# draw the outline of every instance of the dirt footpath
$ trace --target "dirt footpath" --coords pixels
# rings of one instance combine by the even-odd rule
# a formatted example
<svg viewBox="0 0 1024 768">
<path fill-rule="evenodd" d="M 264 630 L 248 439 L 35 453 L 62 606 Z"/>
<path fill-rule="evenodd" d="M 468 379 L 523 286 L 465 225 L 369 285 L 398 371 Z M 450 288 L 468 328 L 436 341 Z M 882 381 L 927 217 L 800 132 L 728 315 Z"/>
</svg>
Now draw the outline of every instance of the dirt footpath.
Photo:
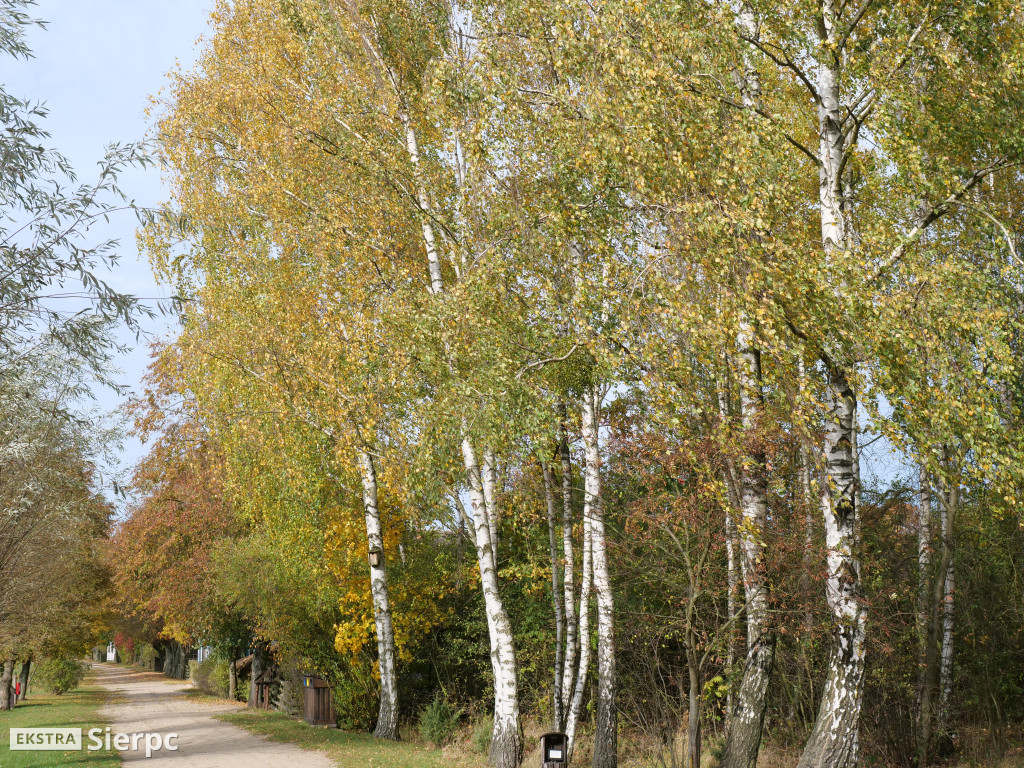
<svg viewBox="0 0 1024 768">
<path fill-rule="evenodd" d="M 112 692 L 111 701 L 101 711 L 101 715 L 110 719 L 113 733 L 158 733 L 164 737 L 172 733 L 178 734 L 176 751 L 156 750 L 147 760 L 144 741 L 137 748 L 120 751 L 124 763 L 140 761 L 148 768 L 312 768 L 335 768 L 334 763 L 324 754 L 299 748 L 293 745 L 274 742 L 230 724 L 213 719 L 213 715 L 237 710 L 238 706 L 228 702 L 222 704 L 193 701 L 181 694 L 189 687 L 183 682 L 177 685 L 160 674 L 131 670 L 98 662 L 93 667 L 97 683 Z"/>
</svg>

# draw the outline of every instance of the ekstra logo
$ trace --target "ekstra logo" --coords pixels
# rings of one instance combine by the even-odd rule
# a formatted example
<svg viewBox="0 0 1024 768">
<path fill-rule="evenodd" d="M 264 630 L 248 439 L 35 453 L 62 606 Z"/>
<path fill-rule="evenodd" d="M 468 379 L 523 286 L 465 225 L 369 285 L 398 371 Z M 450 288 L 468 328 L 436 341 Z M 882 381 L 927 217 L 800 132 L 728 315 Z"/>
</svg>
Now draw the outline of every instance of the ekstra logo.
<svg viewBox="0 0 1024 768">
<path fill-rule="evenodd" d="M 162 750 L 177 751 L 177 733 L 162 734 L 156 733 L 112 733 L 110 726 L 104 728 L 94 728 L 87 731 L 84 747 L 88 752 L 103 749 L 129 750 L 138 751 L 145 747 L 145 755 L 148 759 L 154 753 Z M 10 750 L 15 751 L 25 750 L 40 751 L 70 751 L 83 749 L 83 733 L 81 728 L 10 728 Z"/>
</svg>

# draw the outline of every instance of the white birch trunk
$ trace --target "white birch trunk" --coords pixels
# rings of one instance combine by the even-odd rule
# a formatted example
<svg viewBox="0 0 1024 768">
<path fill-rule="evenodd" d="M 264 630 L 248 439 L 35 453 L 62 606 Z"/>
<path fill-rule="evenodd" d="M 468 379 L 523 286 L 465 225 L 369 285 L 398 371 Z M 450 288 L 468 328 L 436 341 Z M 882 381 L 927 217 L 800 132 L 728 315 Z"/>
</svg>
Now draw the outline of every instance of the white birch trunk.
<svg viewBox="0 0 1024 768">
<path fill-rule="evenodd" d="M 734 638 L 735 629 L 732 625 L 738 615 L 737 602 L 736 597 L 739 590 L 739 577 L 736 553 L 736 527 L 731 507 L 727 507 L 725 515 L 725 523 L 727 563 L 727 616 L 730 626 L 728 641 L 726 665 L 730 670 L 735 663 L 736 657 Z M 732 712 L 736 702 L 731 685 L 726 704 L 728 713 Z"/>
<path fill-rule="evenodd" d="M 599 388 L 595 385 L 588 388 L 584 394 L 582 410 L 582 434 L 585 456 L 585 482 L 584 517 L 590 521 L 594 589 L 596 594 L 597 612 L 597 667 L 598 673 L 594 755 L 593 768 L 614 768 L 617 764 L 617 733 L 615 648 L 614 643 L 614 606 L 607 559 L 604 516 L 602 504 L 600 468 L 601 464 L 599 441 Z"/>
<path fill-rule="evenodd" d="M 498 768 L 518 768 L 522 759 L 523 739 L 520 725 L 515 653 L 510 622 L 499 593 L 496 566 L 490 528 L 488 521 L 488 509 L 480 465 L 469 437 L 463 437 L 462 450 L 472 508 L 474 536 L 479 566 L 490 640 L 492 668 L 494 679 L 494 721 L 490 754 L 490 762 Z"/>
<path fill-rule="evenodd" d="M 401 117 L 406 137 L 406 147 L 413 169 L 416 186 L 415 196 L 418 208 L 422 235 L 427 257 L 430 280 L 430 292 L 439 295 L 444 288 L 441 265 L 431 218 L 431 207 L 422 176 L 421 162 L 417 139 L 409 115 L 402 111 Z"/>
<path fill-rule="evenodd" d="M 959 491 L 955 487 L 946 492 L 946 501 L 943 505 L 940 523 L 946 568 L 943 582 L 942 613 L 942 638 L 939 677 L 939 702 L 937 724 L 940 734 L 947 730 L 953 679 L 954 630 L 954 534 L 953 527 L 959 500 Z"/>
<path fill-rule="evenodd" d="M 798 763 L 798 768 L 854 768 L 857 762 L 859 725 L 864 673 L 864 641 L 866 613 L 860 599 L 860 564 L 855 553 L 857 510 L 857 479 L 853 452 L 856 398 L 842 370 L 829 365 L 827 386 L 828 410 L 825 421 L 825 462 L 826 480 L 821 499 L 827 554 L 826 600 L 833 618 L 834 643 L 820 706 L 812 733 Z"/>
<path fill-rule="evenodd" d="M 579 608 L 579 655 L 573 694 L 566 720 L 565 732 L 568 740 L 568 762 L 571 762 L 576 740 L 576 734 L 581 713 L 584 693 L 589 670 L 591 648 L 590 635 L 590 602 L 593 579 L 592 556 L 592 529 L 590 519 L 585 512 L 583 518 L 583 545 L 580 580 L 581 584 Z"/>
<path fill-rule="evenodd" d="M 761 740 L 767 700 L 767 690 L 774 662 L 776 639 L 771 626 L 768 606 L 769 586 L 764 569 L 764 537 L 767 525 L 768 508 L 764 453 L 759 448 L 745 450 L 741 467 L 741 517 L 738 526 L 740 563 L 743 579 L 747 616 L 747 658 L 742 679 L 729 725 L 727 738 L 720 763 L 723 768 L 753 768 L 756 764 Z M 754 345 L 752 328 L 744 321 L 738 337 L 741 420 L 746 443 L 750 445 L 763 416 L 763 399 L 759 350 Z"/>
<path fill-rule="evenodd" d="M 560 730 L 564 715 L 564 708 L 562 688 L 564 672 L 564 649 L 565 621 L 560 581 L 560 573 L 556 529 L 556 507 L 553 472 L 547 463 L 542 463 L 549 539 L 549 556 L 551 564 L 551 590 L 556 628 L 556 637 L 552 701 L 554 730 Z"/>
<path fill-rule="evenodd" d="M 917 625 L 919 644 L 918 706 L 918 729 L 922 729 L 922 705 L 925 695 L 925 688 L 928 684 L 927 677 L 927 662 L 931 585 L 931 498 L 929 473 L 922 463 L 919 469 L 919 488 L 917 512 L 918 532 L 918 570 L 919 584 L 917 602 Z"/>
<path fill-rule="evenodd" d="M 830 360 L 827 354 L 837 350 L 823 350 L 823 360 L 827 369 L 824 461 L 826 475 L 821 497 L 827 553 L 826 598 L 834 624 L 834 644 L 816 721 L 797 768 L 854 768 L 858 759 L 860 715 L 864 677 L 864 642 L 867 614 L 860 598 L 860 565 L 857 559 L 859 476 L 856 452 L 856 397 L 849 383 L 842 359 Z M 843 209 L 841 174 L 845 144 L 842 126 L 844 116 L 840 96 L 840 60 L 835 41 L 842 32 L 834 0 L 823 0 L 820 6 L 820 57 L 817 76 L 819 142 L 819 208 L 822 242 L 827 260 L 848 247 L 846 219 Z"/>
<path fill-rule="evenodd" d="M 560 455 L 562 475 L 562 528 L 564 604 L 566 627 L 563 675 L 561 686 L 564 701 L 562 717 L 558 724 L 558 730 L 566 730 L 569 706 L 569 700 L 574 690 L 576 678 L 576 663 L 579 650 L 581 633 L 577 620 L 575 586 L 572 497 L 572 468 L 564 418 L 564 406 L 560 425 Z"/>
<path fill-rule="evenodd" d="M 468 435 L 465 420 L 462 425 L 462 450 L 473 511 L 473 530 L 488 623 L 495 694 L 494 719 L 489 761 L 498 768 L 518 768 L 522 761 L 523 738 L 519 715 L 516 660 L 511 625 L 498 589 L 497 564 L 497 524 L 496 511 L 493 507 L 495 487 L 495 460 L 492 451 L 485 451 L 483 473 Z M 416 178 L 422 236 L 427 256 L 431 294 L 441 295 L 445 288 L 438 250 L 431 220 L 429 198 L 423 178 L 417 139 L 408 114 L 403 112 L 402 119 L 406 135 L 406 146 Z"/>
<path fill-rule="evenodd" d="M 396 674 L 396 655 L 384 553 L 383 537 L 378 502 L 378 490 L 377 475 L 373 457 L 365 450 L 359 450 L 358 456 L 363 492 L 364 512 L 369 552 L 379 553 L 376 564 L 369 562 L 369 572 L 377 638 L 380 679 L 380 703 L 378 719 L 374 732 L 375 737 L 395 740 L 399 740 L 398 707 L 398 692 Z"/>
<path fill-rule="evenodd" d="M 497 480 L 496 458 L 492 449 L 485 449 L 483 458 L 482 475 L 482 484 L 487 511 L 487 521 L 490 532 L 491 547 L 496 569 L 498 568 L 498 543 L 499 539 L 498 524 L 498 512 L 496 502 L 495 504 Z"/>
</svg>

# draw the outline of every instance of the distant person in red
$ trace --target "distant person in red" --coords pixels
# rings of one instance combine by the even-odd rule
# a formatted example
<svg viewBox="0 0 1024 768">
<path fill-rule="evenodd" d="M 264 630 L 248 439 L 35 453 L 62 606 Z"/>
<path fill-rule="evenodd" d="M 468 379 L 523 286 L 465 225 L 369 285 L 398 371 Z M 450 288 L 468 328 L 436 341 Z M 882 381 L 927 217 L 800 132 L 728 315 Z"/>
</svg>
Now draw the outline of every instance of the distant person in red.
<svg viewBox="0 0 1024 768">
<path fill-rule="evenodd" d="M 15 685 L 15 695 L 16 699 L 20 697 L 21 693 L 21 682 L 17 681 Z"/>
</svg>

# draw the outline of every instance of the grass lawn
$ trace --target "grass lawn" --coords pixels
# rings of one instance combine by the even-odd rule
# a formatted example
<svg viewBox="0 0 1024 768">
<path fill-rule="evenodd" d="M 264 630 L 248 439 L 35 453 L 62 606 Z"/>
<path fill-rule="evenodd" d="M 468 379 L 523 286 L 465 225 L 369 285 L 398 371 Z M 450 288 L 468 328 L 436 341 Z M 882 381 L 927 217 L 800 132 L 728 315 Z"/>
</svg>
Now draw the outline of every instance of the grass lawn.
<svg viewBox="0 0 1024 768">
<path fill-rule="evenodd" d="M 105 703 L 107 694 L 104 690 L 91 684 L 91 673 L 80 688 L 58 697 L 31 690 L 27 701 L 18 704 L 12 712 L 0 712 L 0 768 L 46 768 L 61 766 L 83 766 L 87 768 L 116 768 L 121 766 L 121 761 L 116 751 L 87 751 L 84 747 L 87 742 L 84 732 L 91 728 L 104 726 L 109 722 L 98 716 L 98 709 Z M 83 750 L 78 751 L 10 751 L 9 746 L 9 729 L 24 727 L 79 727 L 83 729 Z"/>
<path fill-rule="evenodd" d="M 440 750 L 426 745 L 403 742 L 390 742 L 376 739 L 368 734 L 354 734 L 332 729 L 313 727 L 301 721 L 295 720 L 282 713 L 246 710 L 217 716 L 220 720 L 237 725 L 275 741 L 293 743 L 303 748 L 323 751 L 341 768 L 438 768 L 443 765 L 451 768 L 456 762 Z"/>
</svg>

